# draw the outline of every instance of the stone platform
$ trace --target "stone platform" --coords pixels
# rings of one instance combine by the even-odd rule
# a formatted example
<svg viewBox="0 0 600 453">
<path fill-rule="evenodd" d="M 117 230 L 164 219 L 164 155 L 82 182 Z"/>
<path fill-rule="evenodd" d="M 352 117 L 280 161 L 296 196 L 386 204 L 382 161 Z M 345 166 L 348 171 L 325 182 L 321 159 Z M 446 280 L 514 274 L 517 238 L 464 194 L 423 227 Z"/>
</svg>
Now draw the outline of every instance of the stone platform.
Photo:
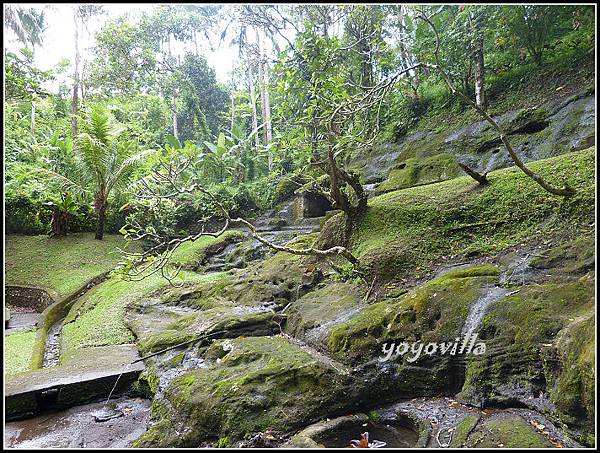
<svg viewBox="0 0 600 453">
<path fill-rule="evenodd" d="M 47 409 L 58 409 L 107 398 L 119 377 L 114 393 L 118 394 L 128 389 L 144 368 L 143 362 L 127 365 L 140 358 L 136 346 L 132 344 L 108 346 L 81 349 L 67 354 L 61 358 L 61 365 L 50 368 L 29 371 L 12 376 L 5 383 L 6 420 L 11 420 L 29 417 Z"/>
</svg>

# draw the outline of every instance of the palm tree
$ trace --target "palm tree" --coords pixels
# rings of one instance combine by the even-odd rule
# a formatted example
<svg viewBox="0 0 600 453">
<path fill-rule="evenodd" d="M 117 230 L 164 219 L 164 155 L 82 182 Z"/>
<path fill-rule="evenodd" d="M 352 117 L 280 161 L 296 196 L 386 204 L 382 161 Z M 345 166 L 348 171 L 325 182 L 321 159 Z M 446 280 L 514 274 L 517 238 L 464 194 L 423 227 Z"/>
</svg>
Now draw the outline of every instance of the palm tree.
<svg viewBox="0 0 600 453">
<path fill-rule="evenodd" d="M 90 113 L 82 124 L 81 132 L 78 136 L 75 171 L 69 176 L 48 170 L 40 171 L 53 177 L 61 182 L 64 188 L 74 192 L 91 194 L 94 198 L 94 205 L 98 218 L 95 238 L 99 240 L 103 239 L 105 221 L 108 209 L 108 198 L 113 190 L 123 189 L 129 181 L 134 169 L 154 150 L 147 150 L 140 152 L 133 152 L 132 144 L 121 139 L 124 128 L 116 124 L 105 108 L 97 106 L 91 109 Z"/>
</svg>

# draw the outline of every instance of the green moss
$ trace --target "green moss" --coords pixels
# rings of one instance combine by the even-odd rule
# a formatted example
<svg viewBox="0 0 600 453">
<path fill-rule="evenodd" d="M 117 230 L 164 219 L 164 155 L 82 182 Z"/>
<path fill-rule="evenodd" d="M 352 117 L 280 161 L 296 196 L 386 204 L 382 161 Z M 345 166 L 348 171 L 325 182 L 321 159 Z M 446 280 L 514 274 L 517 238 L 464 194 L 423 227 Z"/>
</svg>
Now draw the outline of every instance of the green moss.
<svg viewBox="0 0 600 453">
<path fill-rule="evenodd" d="M 322 287 L 308 293 L 293 304 L 287 312 L 286 332 L 296 336 L 301 336 L 305 331 L 335 321 L 343 313 L 358 308 L 361 304 L 361 295 L 364 291 L 355 285 L 348 283 L 334 283 Z"/>
<path fill-rule="evenodd" d="M 125 323 L 125 310 L 128 305 L 133 305 L 142 298 L 148 296 L 157 290 L 169 285 L 168 281 L 156 274 L 143 280 L 135 282 L 124 281 L 116 277 L 111 278 L 93 288 L 74 304 L 66 318 L 61 337 L 65 349 L 121 344 L 133 342 L 134 338 Z M 215 277 L 210 275 L 205 276 L 198 274 L 185 272 L 181 274 L 181 278 L 189 282 L 204 282 L 209 281 Z"/>
<path fill-rule="evenodd" d="M 123 248 L 126 244 L 121 235 L 105 235 L 103 241 L 95 240 L 93 234 L 85 233 L 75 233 L 65 237 L 31 236 L 18 236 L 12 235 L 6 236 L 6 283 L 12 285 L 36 286 L 45 289 L 56 299 L 62 299 L 76 290 L 89 280 L 115 267 L 120 260 L 120 253 L 117 247 Z"/>
<path fill-rule="evenodd" d="M 546 376 L 549 382 L 551 400 L 555 405 L 563 422 L 577 426 L 590 436 L 594 431 L 595 407 L 595 340 L 595 324 L 592 308 L 587 315 L 577 318 L 568 325 L 560 334 L 557 346 L 560 352 L 563 365 L 561 371 L 556 375 L 548 370 Z M 590 441 L 584 437 L 581 441 L 585 444 Z"/>
<path fill-rule="evenodd" d="M 456 271 L 435 279 L 411 292 L 401 296 L 398 300 L 388 300 L 368 306 L 349 321 L 333 328 L 328 340 L 329 352 L 340 359 L 354 362 L 368 358 L 380 352 L 378 344 L 390 340 L 421 341 L 425 342 L 438 341 L 452 341 L 460 331 L 468 313 L 469 306 L 480 294 L 479 287 L 497 280 L 497 269 L 489 265 L 482 265 L 466 270 Z"/>
<path fill-rule="evenodd" d="M 590 228 L 594 217 L 594 188 L 595 148 L 571 153 L 528 164 L 531 169 L 556 185 L 564 180 L 577 190 L 576 195 L 568 198 L 558 197 L 545 191 L 536 183 L 516 168 L 503 169 L 489 173 L 490 185 L 482 189 L 470 177 L 460 177 L 448 181 L 391 192 L 371 199 L 366 213 L 357 224 L 351 239 L 351 249 L 369 268 L 389 279 L 401 273 L 403 278 L 410 276 L 419 277 L 436 262 L 451 254 L 456 258 L 495 254 L 528 238 L 543 237 L 563 231 L 566 226 L 571 229 Z"/>
<path fill-rule="evenodd" d="M 241 231 L 233 230 L 228 230 L 219 237 L 203 236 L 192 242 L 186 242 L 182 244 L 173 252 L 172 261 L 181 265 L 194 267 L 202 264 L 208 251 L 212 249 L 219 248 L 236 241 L 243 239 L 244 235 Z"/>
<path fill-rule="evenodd" d="M 4 348 L 4 362 L 5 376 L 8 377 L 13 375 L 30 369 L 36 334 L 35 328 L 30 330 L 22 330 L 5 335 Z"/>
<path fill-rule="evenodd" d="M 486 355 L 468 358 L 466 366 L 465 382 L 459 398 L 473 402 L 489 399 L 504 402 L 504 395 L 499 389 L 509 386 L 520 388 L 525 392 L 546 391 L 556 406 L 558 415 L 565 423 L 588 432 L 593 432 L 594 408 L 593 371 L 594 359 L 594 325 L 593 321 L 594 301 L 594 286 L 590 278 L 568 283 L 537 284 L 520 287 L 518 292 L 495 303 L 483 320 L 480 337 L 487 343 Z"/>
<path fill-rule="evenodd" d="M 273 194 L 273 200 L 275 203 L 279 203 L 291 198 L 295 191 L 301 187 L 308 182 L 307 178 L 301 174 L 296 174 L 292 175 L 287 175 L 281 178 L 277 184 Z"/>
<path fill-rule="evenodd" d="M 143 339 L 138 345 L 140 352 L 145 355 L 146 354 L 158 351 L 193 339 L 194 335 L 192 334 L 175 330 L 164 330 L 151 335 Z"/>
<path fill-rule="evenodd" d="M 370 421 L 374 423 L 380 423 L 382 419 L 382 418 L 379 412 L 375 410 L 374 410 L 367 412 L 367 415 Z"/>
<path fill-rule="evenodd" d="M 593 269 L 595 262 L 594 245 L 595 241 L 593 236 L 584 236 L 557 246 L 541 253 L 533 257 L 530 264 L 533 268 L 551 270 L 555 269 L 562 274 L 577 274 Z"/>
<path fill-rule="evenodd" d="M 211 364 L 208 368 L 184 373 L 172 380 L 163 393 L 168 402 L 154 412 L 159 418 L 160 428 L 153 428 L 140 439 L 139 446 L 187 446 L 196 445 L 207 439 L 228 437 L 232 443 L 247 434 L 269 429 L 285 430 L 305 424 L 307 420 L 315 419 L 326 406 L 330 410 L 336 410 L 343 402 L 343 394 L 347 389 L 345 381 L 335 370 L 317 361 L 299 347 L 280 337 L 251 337 L 216 341 L 209 349 L 220 347 L 227 352 L 219 362 Z"/>
<path fill-rule="evenodd" d="M 538 433 L 520 417 L 514 416 L 506 419 L 501 418 L 484 421 L 482 428 L 484 435 L 476 446 L 481 448 L 495 448 L 499 446 L 510 448 L 549 448 L 553 446 L 542 434 Z M 467 446 L 475 446 L 471 445 L 467 441 Z"/>
<path fill-rule="evenodd" d="M 215 448 L 228 448 L 233 446 L 229 437 L 228 436 L 224 436 L 224 437 L 219 438 L 215 444 Z"/>
<path fill-rule="evenodd" d="M 466 444 L 469 436 L 479 421 L 481 417 L 474 415 L 469 415 L 462 420 L 456 427 L 453 437 L 451 441 L 450 447 L 457 448 L 464 447 Z"/>
<path fill-rule="evenodd" d="M 428 155 L 421 149 L 418 153 L 420 157 L 415 157 L 409 158 L 398 164 L 390 173 L 388 179 L 379 185 L 377 189 L 378 193 L 383 193 L 395 190 L 402 189 L 418 185 L 425 184 L 456 177 L 461 173 L 455 157 L 447 153 L 436 153 L 432 155 Z"/>
</svg>

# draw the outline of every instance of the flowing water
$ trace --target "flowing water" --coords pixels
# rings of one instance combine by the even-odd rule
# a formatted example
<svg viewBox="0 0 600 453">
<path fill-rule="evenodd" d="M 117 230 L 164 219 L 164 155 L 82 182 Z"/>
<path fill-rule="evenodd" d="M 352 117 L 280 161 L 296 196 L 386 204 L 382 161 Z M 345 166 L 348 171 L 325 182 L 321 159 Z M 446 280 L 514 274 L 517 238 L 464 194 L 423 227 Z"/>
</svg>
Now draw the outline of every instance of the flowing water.
<svg viewBox="0 0 600 453">
<path fill-rule="evenodd" d="M 492 304 L 506 296 L 509 291 L 504 288 L 495 286 L 493 287 L 483 288 L 484 294 L 470 306 L 469 312 L 462 330 L 463 336 L 473 333 L 478 327 Z"/>
</svg>

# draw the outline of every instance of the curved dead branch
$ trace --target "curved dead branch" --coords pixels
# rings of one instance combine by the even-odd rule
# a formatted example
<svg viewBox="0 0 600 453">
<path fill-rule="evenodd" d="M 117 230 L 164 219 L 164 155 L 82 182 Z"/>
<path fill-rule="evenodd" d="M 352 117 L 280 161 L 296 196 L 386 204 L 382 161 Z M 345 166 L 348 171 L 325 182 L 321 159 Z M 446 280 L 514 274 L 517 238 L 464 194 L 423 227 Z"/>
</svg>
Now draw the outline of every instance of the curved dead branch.
<svg viewBox="0 0 600 453">
<path fill-rule="evenodd" d="M 456 89 L 449 77 L 442 67 L 440 61 L 439 55 L 440 39 L 438 31 L 430 18 L 421 11 L 417 16 L 428 24 L 434 33 L 436 41 L 434 52 L 436 64 L 434 65 L 423 64 L 423 66 L 436 70 L 441 76 L 453 95 L 457 95 L 472 107 L 495 129 L 508 152 L 515 165 L 542 187 L 546 191 L 553 194 L 563 196 L 570 196 L 575 194 L 575 190 L 565 183 L 563 188 L 556 187 L 544 180 L 541 176 L 534 172 L 525 165 L 514 150 L 508 138 L 508 134 L 503 129 L 486 111 L 485 109 L 479 106 L 471 99 L 461 91 Z"/>
</svg>

